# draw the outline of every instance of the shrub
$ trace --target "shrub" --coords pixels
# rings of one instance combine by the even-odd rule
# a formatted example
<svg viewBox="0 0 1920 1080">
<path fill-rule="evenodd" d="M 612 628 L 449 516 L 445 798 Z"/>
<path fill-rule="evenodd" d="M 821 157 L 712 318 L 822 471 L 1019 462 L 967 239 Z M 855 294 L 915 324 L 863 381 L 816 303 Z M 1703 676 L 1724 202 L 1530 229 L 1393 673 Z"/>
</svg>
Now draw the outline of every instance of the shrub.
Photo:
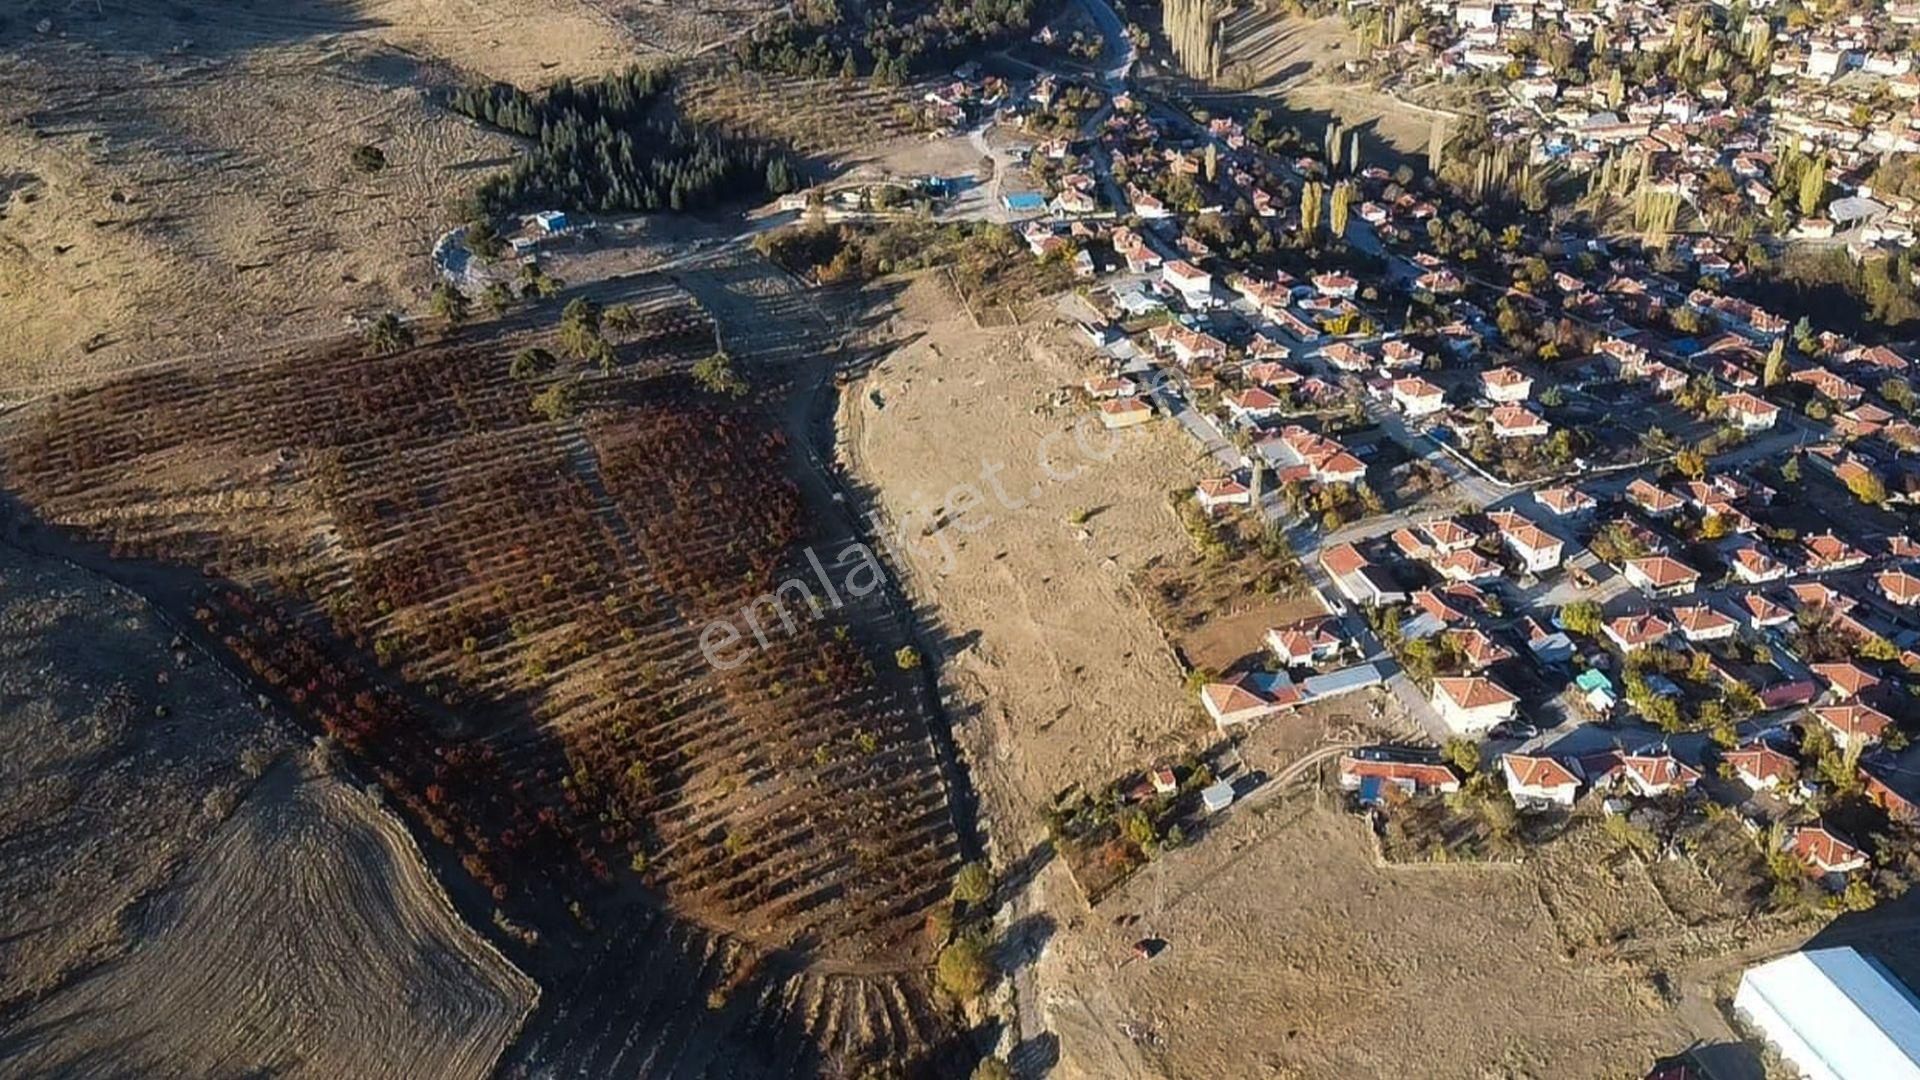
<svg viewBox="0 0 1920 1080">
<path fill-rule="evenodd" d="M 748 391 L 748 384 L 733 368 L 730 356 L 721 350 L 694 364 L 691 373 L 696 382 L 709 392 L 720 395 L 735 397 L 744 396 Z"/>
<path fill-rule="evenodd" d="M 536 395 L 530 403 L 533 411 L 549 422 L 567 419 L 573 415 L 577 406 L 577 392 L 571 380 L 557 383 Z"/>
<path fill-rule="evenodd" d="M 369 144 L 362 144 L 351 151 L 350 162 L 357 171 L 367 174 L 381 172 L 388 164 L 384 153 L 379 147 Z"/>
<path fill-rule="evenodd" d="M 971 905 L 979 905 L 990 899 L 996 886 L 992 872 L 984 861 L 976 860 L 962 866 L 955 877 L 952 889 L 953 898 Z"/>
<path fill-rule="evenodd" d="M 972 999 L 982 994 L 993 979 L 993 969 L 984 943 L 978 937 L 968 936 L 955 941 L 944 948 L 939 954 L 936 965 L 936 977 L 941 987 L 959 999 Z"/>
<path fill-rule="evenodd" d="M 901 670 L 906 671 L 918 669 L 922 664 L 923 660 L 918 650 L 911 646 L 903 646 L 895 652 L 896 665 Z"/>
</svg>

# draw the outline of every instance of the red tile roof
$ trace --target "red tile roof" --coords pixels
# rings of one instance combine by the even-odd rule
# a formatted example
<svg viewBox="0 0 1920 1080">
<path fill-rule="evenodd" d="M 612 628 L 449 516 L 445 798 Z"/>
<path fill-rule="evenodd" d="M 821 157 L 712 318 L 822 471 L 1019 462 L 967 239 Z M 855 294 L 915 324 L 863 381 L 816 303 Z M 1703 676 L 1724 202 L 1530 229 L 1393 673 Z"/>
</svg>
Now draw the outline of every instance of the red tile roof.
<svg viewBox="0 0 1920 1080">
<path fill-rule="evenodd" d="M 1833 731 L 1850 739 L 1858 739 L 1866 741 L 1879 741 L 1892 725 L 1892 719 L 1885 714 L 1867 705 L 1855 703 L 1814 708 L 1814 714 L 1819 721 Z"/>
<path fill-rule="evenodd" d="M 1629 561 L 1628 565 L 1634 568 L 1657 588 L 1668 588 L 1696 581 L 1699 576 L 1698 572 L 1670 556 L 1654 555 Z"/>
<path fill-rule="evenodd" d="M 1434 679 L 1435 692 L 1447 698 L 1460 708 L 1471 709 L 1519 702 L 1519 698 L 1491 680 L 1483 677 L 1443 677 Z"/>
<path fill-rule="evenodd" d="M 1550 757 L 1509 753 L 1502 756 L 1503 763 L 1520 785 L 1533 788 L 1552 788 L 1579 784 L 1579 778 L 1558 760 Z"/>
<path fill-rule="evenodd" d="M 1809 824 L 1793 831 L 1786 848 L 1812 869 L 1827 872 L 1858 867 L 1865 862 L 1865 853 L 1822 826 Z"/>
<path fill-rule="evenodd" d="M 1763 743 L 1756 743 L 1742 748 L 1723 752 L 1722 757 L 1728 764 L 1762 782 L 1770 780 L 1781 781 L 1790 781 L 1798 774 L 1797 762 L 1789 755 Z"/>
</svg>

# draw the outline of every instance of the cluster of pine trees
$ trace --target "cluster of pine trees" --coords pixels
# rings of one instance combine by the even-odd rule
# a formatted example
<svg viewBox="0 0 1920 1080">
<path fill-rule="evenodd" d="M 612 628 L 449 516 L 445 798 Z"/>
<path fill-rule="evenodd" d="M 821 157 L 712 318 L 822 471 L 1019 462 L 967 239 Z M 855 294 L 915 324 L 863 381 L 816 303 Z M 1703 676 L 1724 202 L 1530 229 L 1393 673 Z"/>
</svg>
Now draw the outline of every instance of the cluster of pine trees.
<svg viewBox="0 0 1920 1080">
<path fill-rule="evenodd" d="M 867 75 L 884 84 L 901 85 L 914 75 L 948 67 L 976 48 L 999 45 L 1031 34 L 1041 7 L 1039 0 L 937 0 L 931 3 L 897 3 L 864 7 L 856 14 L 844 12 L 835 0 L 813 0 L 797 5 L 792 18 L 777 22 L 738 43 L 735 53 L 748 68 L 811 77 Z"/>
<path fill-rule="evenodd" d="M 583 82 L 564 80 L 536 96 L 506 84 L 481 85 L 456 91 L 449 103 L 454 110 L 495 127 L 535 140 L 536 146 L 507 171 L 487 179 L 474 194 L 476 215 L 489 216 L 532 206 L 603 212 L 700 209 L 733 199 L 783 193 L 796 187 L 795 167 L 785 154 L 764 144 L 726 137 L 710 128 L 660 118 L 660 99 L 671 77 L 662 69 L 634 67 L 619 75 Z"/>
</svg>

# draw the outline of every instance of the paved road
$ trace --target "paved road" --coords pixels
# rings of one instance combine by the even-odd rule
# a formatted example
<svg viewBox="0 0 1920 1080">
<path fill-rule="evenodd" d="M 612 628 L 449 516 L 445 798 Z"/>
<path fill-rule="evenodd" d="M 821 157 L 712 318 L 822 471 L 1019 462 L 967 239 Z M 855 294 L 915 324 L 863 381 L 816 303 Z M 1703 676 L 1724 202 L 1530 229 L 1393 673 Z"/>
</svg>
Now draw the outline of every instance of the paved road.
<svg viewBox="0 0 1920 1080">
<path fill-rule="evenodd" d="M 1231 472 L 1244 468 L 1247 463 L 1240 451 L 1226 436 L 1212 417 L 1195 408 L 1182 396 L 1177 395 L 1169 385 L 1170 375 L 1162 369 L 1156 367 L 1145 377 L 1149 394 L 1157 408 L 1175 419 L 1201 447 L 1224 471 Z"/>
<path fill-rule="evenodd" d="M 1125 31 L 1125 24 L 1111 5 L 1105 0 L 1080 0 L 1081 7 L 1100 30 L 1105 47 L 1103 78 L 1105 88 L 1111 93 L 1123 90 L 1136 58 L 1136 51 Z"/>
</svg>

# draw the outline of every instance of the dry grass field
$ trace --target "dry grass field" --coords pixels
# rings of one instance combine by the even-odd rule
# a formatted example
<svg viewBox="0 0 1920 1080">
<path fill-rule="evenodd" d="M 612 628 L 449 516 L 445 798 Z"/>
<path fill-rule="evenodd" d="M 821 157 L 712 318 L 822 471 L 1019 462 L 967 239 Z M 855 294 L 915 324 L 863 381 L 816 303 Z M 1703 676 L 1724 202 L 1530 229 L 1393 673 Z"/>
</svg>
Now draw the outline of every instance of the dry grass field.
<svg viewBox="0 0 1920 1080">
<path fill-rule="evenodd" d="M 1052 1008 L 1072 1037 L 1063 1073 L 1070 1076 L 1253 1076 L 1614 1077 L 1632 1074 L 1699 1035 L 1658 992 L 1650 966 L 1609 961 L 1586 948 L 1595 932 L 1656 932 L 1665 914 L 1651 888 L 1630 870 L 1615 878 L 1606 846 L 1590 836 L 1571 837 L 1539 863 L 1513 868 L 1457 866 L 1384 868 L 1376 865 L 1361 820 L 1304 803 L 1274 805 L 1233 820 L 1194 848 L 1167 856 L 1160 880 L 1144 872 L 1104 906 L 1102 912 L 1138 914 L 1140 921 L 1123 929 L 1094 918 L 1049 956 L 1042 977 L 1073 989 Z M 1126 963 L 1133 938 L 1160 935 L 1170 947 L 1150 963 Z M 1115 1034 L 1123 1023 L 1142 1036 L 1137 1042 Z M 1551 882 L 1556 904 L 1543 903 L 1539 892 Z"/>
<path fill-rule="evenodd" d="M 908 575 L 920 597 L 932 604 L 953 647 L 944 674 L 980 714 L 969 723 L 1032 806 L 1065 783 L 1098 781 L 1204 736 L 1204 724 L 1184 690 L 1172 654 L 1131 583 L 1131 574 L 1146 561 L 1185 558 L 1187 540 L 1166 505 L 1166 491 L 1195 479 L 1186 436 L 1162 422 L 1114 436 L 1110 461 L 1082 455 L 1072 434 L 1075 421 L 1090 422 L 1091 410 L 1067 398 L 1089 372 L 1085 346 L 1063 331 L 1046 327 L 979 331 L 959 309 L 943 275 L 926 275 L 900 298 L 884 334 L 913 342 L 893 353 L 844 394 L 840 418 L 843 456 L 893 519 L 940 506 L 957 484 L 973 484 L 988 500 L 976 532 L 945 528 L 953 560 L 927 542 L 928 557 L 910 560 Z M 992 465 L 1009 500 L 1002 505 L 981 477 Z M 1044 453 L 1058 473 L 1084 470 L 1068 479 L 1051 480 L 1040 461 Z M 1109 445 L 1096 423 L 1086 442 L 1097 451 Z"/>
<path fill-rule="evenodd" d="M 350 318 L 421 305 L 432 280 L 428 254 L 435 236 L 453 223 L 451 200 L 508 157 L 512 143 L 432 104 L 438 90 L 482 78 L 534 86 L 690 53 L 724 40 L 773 8 L 763 1 L 681 7 L 615 0 L 218 0 L 211 2 L 25 0 L 0 14 L 0 337 L 9 344 L 0 390 L 5 398 L 153 359 L 346 332 Z M 349 155 L 362 144 L 381 148 L 389 165 L 374 175 L 354 170 Z"/>
</svg>

